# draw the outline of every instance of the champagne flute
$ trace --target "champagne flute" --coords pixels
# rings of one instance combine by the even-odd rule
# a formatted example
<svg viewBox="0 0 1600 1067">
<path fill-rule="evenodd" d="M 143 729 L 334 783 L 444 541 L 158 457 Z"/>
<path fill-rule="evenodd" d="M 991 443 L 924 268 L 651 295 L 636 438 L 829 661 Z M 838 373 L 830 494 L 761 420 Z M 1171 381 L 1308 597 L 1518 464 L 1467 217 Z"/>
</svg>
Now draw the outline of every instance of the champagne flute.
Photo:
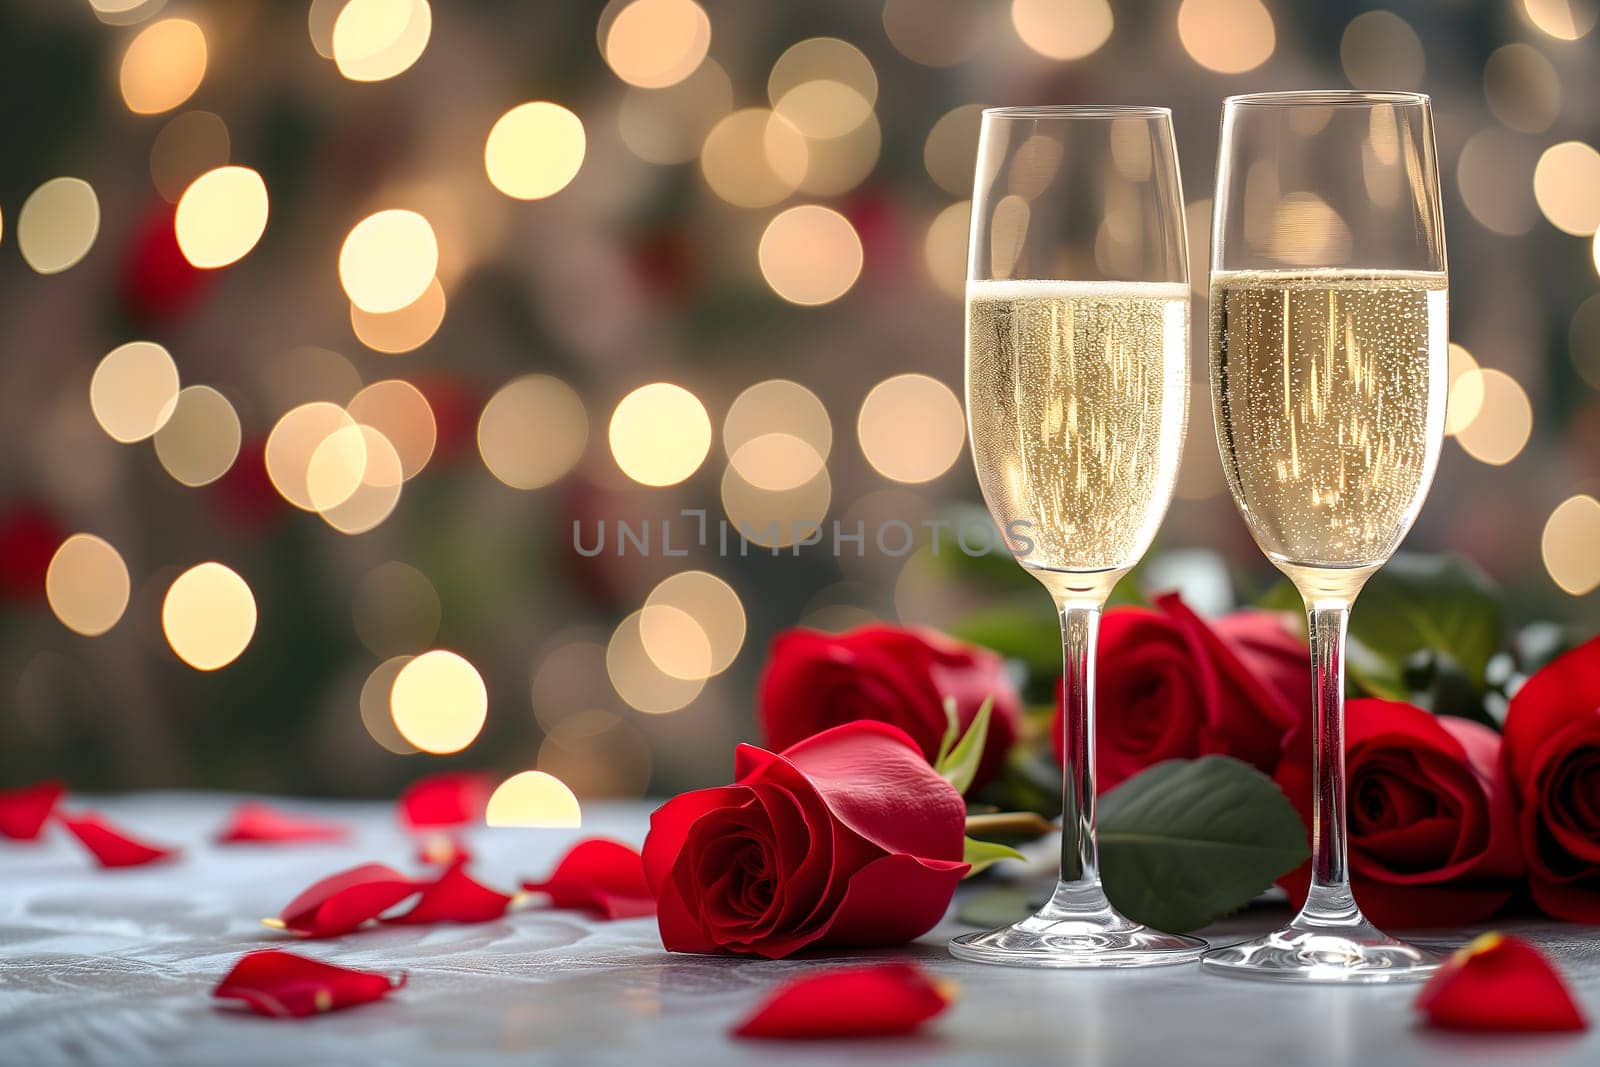
<svg viewBox="0 0 1600 1067">
<path fill-rule="evenodd" d="M 1344 643 L 1349 611 L 1363 584 L 1390 558 L 1419 512 L 1436 467 L 1443 434 L 1447 380 L 1447 273 L 1430 101 L 1421 94 L 1382 92 L 1299 92 L 1237 96 L 1225 101 L 1214 221 L 1211 284 L 1211 376 L 1217 437 L 1230 490 L 1258 546 L 1300 591 L 1308 615 L 1313 675 L 1314 827 L 1310 890 L 1303 908 L 1288 926 L 1262 938 L 1207 954 L 1202 964 L 1221 973 L 1283 980 L 1374 983 L 1422 978 L 1440 966 L 1437 956 L 1386 936 L 1365 920 L 1351 892 L 1347 866 L 1343 723 Z"/>
<path fill-rule="evenodd" d="M 1100 611 L 1113 586 L 1146 552 L 1172 496 L 1187 421 L 1189 294 L 1183 198 L 1168 109 L 1140 107 L 1015 107 L 984 111 L 977 162 L 966 300 L 966 384 L 969 433 L 978 479 L 988 507 L 1016 559 L 1048 589 L 1060 612 L 1065 660 L 1065 756 L 1060 879 L 1052 897 L 1037 914 L 1006 928 L 954 938 L 951 954 L 980 962 L 1036 967 L 1133 967 L 1192 961 L 1206 948 L 1203 941 L 1146 928 L 1118 914 L 1103 892 L 1096 853 L 1093 719 L 1095 643 Z"/>
</svg>

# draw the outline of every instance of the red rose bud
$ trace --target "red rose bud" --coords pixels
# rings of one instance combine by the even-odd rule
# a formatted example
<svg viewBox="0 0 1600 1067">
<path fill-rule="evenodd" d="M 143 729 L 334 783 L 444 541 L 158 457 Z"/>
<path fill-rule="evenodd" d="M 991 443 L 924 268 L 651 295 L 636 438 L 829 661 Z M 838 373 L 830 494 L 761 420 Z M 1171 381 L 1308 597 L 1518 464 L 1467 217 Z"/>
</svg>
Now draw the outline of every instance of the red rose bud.
<svg viewBox="0 0 1600 1067">
<path fill-rule="evenodd" d="M 483 818 L 494 784 L 488 776 L 479 772 L 444 772 L 419 779 L 404 790 L 399 799 L 400 816 L 404 824 L 413 830 L 478 824 Z"/>
<path fill-rule="evenodd" d="M 268 949 L 251 952 L 242 957 L 212 991 L 215 998 L 241 1000 L 259 1014 L 280 1018 L 303 1017 L 342 1009 L 377 1000 L 407 983 L 404 972 L 392 980 L 388 975 L 339 967 L 285 951 Z"/>
<path fill-rule="evenodd" d="M 47 780 L 29 785 L 0 791 L 0 835 L 14 840 L 33 840 L 38 837 L 44 825 L 53 813 L 65 787 L 59 780 Z"/>
<path fill-rule="evenodd" d="M 1097 790 L 1106 791 L 1149 766 L 1164 760 L 1218 754 L 1236 757 L 1269 774 L 1277 768 L 1285 739 L 1298 724 L 1308 720 L 1311 685 L 1308 648 L 1275 612 L 1243 611 L 1209 622 L 1192 612 L 1175 593 L 1157 597 L 1154 609 L 1123 607 L 1106 612 L 1100 625 L 1097 658 Z M 1059 709 L 1051 736 L 1058 760 L 1062 759 L 1062 724 Z"/>
<path fill-rule="evenodd" d="M 958 642 L 933 631 L 871 624 L 840 636 L 798 628 L 777 635 L 759 687 L 759 720 L 767 747 L 778 751 L 829 728 L 852 721 L 876 719 L 904 730 L 929 762 L 936 757 L 949 724 L 944 707 L 947 698 L 955 699 L 960 731 L 964 733 L 987 698 L 994 701 L 984 752 L 972 788 L 979 788 L 998 772 L 1021 727 L 1021 702 L 998 654 Z"/>
<path fill-rule="evenodd" d="M 662 943 L 671 951 L 785 957 L 806 948 L 901 945 L 931 929 L 941 918 L 968 866 L 962 860 L 966 805 L 955 789 L 931 767 L 914 741 L 901 730 L 876 721 L 856 721 L 824 731 L 776 754 L 746 744 L 737 750 L 735 784 L 683 794 L 655 811 L 643 851 L 644 872 L 656 898 Z"/>
<path fill-rule="evenodd" d="M 1504 725 L 1504 759 L 1518 809 L 1522 848 L 1534 902 L 1551 916 L 1575 922 L 1600 923 L 1600 795 L 1594 783 L 1600 782 L 1600 636 L 1553 660 L 1529 678 L 1511 699 Z"/>
<path fill-rule="evenodd" d="M 525 890 L 547 894 L 554 908 L 585 910 L 611 920 L 630 918 L 656 914 L 656 903 L 645 876 L 642 856 L 626 844 L 602 838 L 591 838 L 577 843 L 563 856 L 546 881 L 522 883 Z"/>
<path fill-rule="evenodd" d="M 1435 715 L 1408 704 L 1359 698 L 1346 705 L 1345 736 L 1348 807 L 1347 836 L 1352 886 L 1367 916 L 1380 927 L 1441 926 L 1479 921 L 1497 912 L 1511 897 L 1523 873 L 1510 797 L 1499 762 L 1500 739 L 1491 729 L 1461 718 Z M 1309 827 L 1312 819 L 1311 755 L 1306 738 L 1296 738 L 1275 778 Z M 1309 863 L 1279 880 L 1296 907 L 1304 900 L 1309 880 Z"/>
<path fill-rule="evenodd" d="M 244 802 L 236 808 L 227 824 L 218 833 L 216 841 L 220 844 L 265 843 L 277 844 L 342 841 L 348 834 L 344 826 L 322 820 L 288 815 L 260 802 Z"/>
<path fill-rule="evenodd" d="M 334 874 L 314 883 L 291 901 L 276 920 L 262 920 L 267 925 L 284 929 L 303 937 L 313 938 L 333 937 L 355 929 L 419 891 L 424 883 L 408 878 L 386 865 L 369 863 Z"/>
<path fill-rule="evenodd" d="M 919 968 L 905 962 L 818 971 L 783 984 L 732 1032 L 737 1036 L 748 1038 L 791 1039 L 845 1039 L 905 1035 L 945 1011 L 952 999 L 948 988 L 931 981 Z"/>
<path fill-rule="evenodd" d="M 119 868 L 137 866 L 166 859 L 177 854 L 178 849 L 145 842 L 122 831 L 95 812 L 68 813 L 62 812 L 56 817 L 90 852 L 102 868 Z"/>
<path fill-rule="evenodd" d="M 492 921 L 503 917 L 514 897 L 484 885 L 467 874 L 463 864 L 455 864 L 446 869 L 434 882 L 422 884 L 420 897 L 412 908 L 401 915 L 382 920 L 387 923 L 420 924 L 441 922 L 472 923 Z"/>
<path fill-rule="evenodd" d="M 1487 932 L 1459 951 L 1423 987 L 1414 1006 L 1426 1015 L 1430 1026 L 1460 1030 L 1521 1032 L 1585 1030 L 1589 1026 L 1555 967 L 1536 947 L 1517 937 Z"/>
</svg>

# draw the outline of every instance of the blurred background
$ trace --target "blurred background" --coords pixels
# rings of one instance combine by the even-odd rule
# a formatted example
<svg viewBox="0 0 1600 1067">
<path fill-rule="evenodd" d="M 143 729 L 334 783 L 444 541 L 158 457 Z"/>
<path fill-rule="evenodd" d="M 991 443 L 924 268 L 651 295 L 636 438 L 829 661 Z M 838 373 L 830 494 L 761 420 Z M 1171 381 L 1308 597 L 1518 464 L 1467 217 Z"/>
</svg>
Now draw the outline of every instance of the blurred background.
<svg viewBox="0 0 1600 1067">
<path fill-rule="evenodd" d="M 1231 92 L 1294 88 L 1421 89 L 1434 95 L 1452 275 L 1451 434 L 1431 496 L 1407 548 L 1467 555 L 1504 588 L 1509 620 L 1600 629 L 1600 252 L 1600 0 L 1453 0 L 1293 3 L 1283 0 L 629 0 L 525 3 L 498 0 L 8 0 L 0 10 L 0 404 L 0 784 L 58 774 L 82 790 L 177 786 L 377 795 L 445 766 L 549 771 L 585 798 L 659 793 L 726 780 L 733 741 L 753 738 L 753 691 L 770 637 L 796 623 L 838 630 L 876 619 L 949 627 L 1008 605 L 1049 618 L 1047 598 L 1006 559 L 930 549 L 931 524 L 983 516 L 963 437 L 961 292 L 979 108 L 1020 103 L 1155 103 L 1173 107 L 1188 204 L 1196 325 L 1205 323 L 1205 264 L 1220 101 Z M 1193 332 L 1197 389 L 1179 497 L 1136 587 L 1178 587 L 1213 613 L 1260 595 L 1275 578 L 1234 513 L 1213 446 L 1201 327 Z M 718 550 L 723 521 L 777 533 Z M 789 548 L 793 522 L 824 524 L 821 545 Z M 867 536 L 833 553 L 832 523 Z"/>
</svg>

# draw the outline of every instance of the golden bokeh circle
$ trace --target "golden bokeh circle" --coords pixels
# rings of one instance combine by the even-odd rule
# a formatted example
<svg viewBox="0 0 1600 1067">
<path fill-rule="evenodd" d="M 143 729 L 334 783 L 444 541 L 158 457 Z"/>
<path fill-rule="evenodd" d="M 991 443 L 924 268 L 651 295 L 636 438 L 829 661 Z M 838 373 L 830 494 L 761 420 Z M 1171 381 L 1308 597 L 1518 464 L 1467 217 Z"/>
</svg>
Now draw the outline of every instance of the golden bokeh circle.
<svg viewBox="0 0 1600 1067">
<path fill-rule="evenodd" d="M 862 270 L 864 257 L 861 241 L 850 221 L 837 211 L 820 205 L 800 205 L 783 211 L 768 224 L 759 242 L 758 260 L 763 276 L 776 294 L 788 302 L 805 306 L 816 306 L 837 300 L 853 287 Z"/>
<path fill-rule="evenodd" d="M 149 341 L 135 341 L 121 345 L 106 355 L 97 366 L 90 383 L 90 406 L 96 420 L 109 436 L 122 443 L 131 443 L 149 438 L 162 428 L 175 411 L 180 392 L 179 372 L 172 358 L 162 346 Z"/>
<path fill-rule="evenodd" d="M 485 816 L 486 824 L 492 827 L 576 828 L 582 825 L 580 805 L 573 791 L 554 775 L 537 769 L 517 773 L 496 787 L 489 799 Z"/>
<path fill-rule="evenodd" d="M 330 49 L 341 74 L 352 81 L 365 82 L 387 80 L 407 70 L 421 57 L 431 37 L 432 13 L 428 0 L 349 0 L 339 11 L 332 26 Z"/>
<path fill-rule="evenodd" d="M 207 69 L 207 41 L 199 25 L 187 19 L 171 18 L 153 23 L 142 30 L 131 40 L 124 54 L 119 73 L 120 90 L 126 106 L 135 114 L 157 114 L 178 107 L 199 88 Z"/>
<path fill-rule="evenodd" d="M 1541 538 L 1541 555 L 1548 574 L 1563 591 L 1573 596 L 1583 596 L 1600 586 L 1600 553 L 1595 550 L 1600 544 L 1600 502 L 1588 494 L 1577 494 L 1562 502 L 1552 513 L 1544 526 Z"/>
<path fill-rule="evenodd" d="M 913 484 L 931 481 L 947 472 L 959 456 L 965 441 L 965 421 L 960 401 L 945 383 L 916 372 L 894 376 L 876 385 L 863 400 L 857 426 L 859 443 L 870 465 L 882 475 L 893 480 Z"/>
<path fill-rule="evenodd" d="M 74 177 L 58 177 L 45 182 L 35 189 L 23 203 L 16 221 L 16 239 L 21 256 L 36 273 L 49 275 L 65 271 L 80 262 L 93 246 L 100 227 L 101 213 L 97 196 L 88 182 Z"/>
<path fill-rule="evenodd" d="M 566 107 L 547 101 L 534 101 L 521 104 L 509 110 L 497 120 L 487 136 L 484 152 L 485 169 L 491 183 L 501 192 L 516 199 L 531 200 L 549 197 L 566 187 L 576 176 L 582 165 L 586 151 L 586 136 L 582 121 Z"/>
<path fill-rule="evenodd" d="M 193 385 L 179 391 L 171 417 L 155 432 L 153 439 L 154 449 L 163 468 L 179 483 L 192 487 L 207 485 L 226 474 L 238 456 L 241 444 L 241 424 L 233 405 L 217 389 L 204 385 Z"/>
<path fill-rule="evenodd" d="M 67 537 L 53 554 L 46 573 L 45 588 L 47 601 L 54 615 L 67 628 L 85 636 L 97 636 L 108 631 L 120 620 L 128 604 L 131 586 L 127 567 L 117 550 L 103 539 L 90 534 L 78 533 Z"/>
<path fill-rule="evenodd" d="M 586 448 L 589 434 L 588 420 L 581 396 L 566 383 L 549 375 L 533 374 L 514 379 L 496 392 L 485 405 L 477 426 L 477 445 L 484 464 L 497 479 L 515 489 L 534 489 L 549 485 L 569 472 L 580 460 Z"/>
<path fill-rule="evenodd" d="M 627 0 L 619 7 L 613 4 L 601 15 L 601 53 L 617 77 L 630 85 L 645 89 L 663 89 L 680 83 L 692 75 L 706 58 L 712 35 L 711 21 L 702 7 L 693 0 Z"/>
<path fill-rule="evenodd" d="M 267 188 L 259 173 L 248 167 L 227 165 L 206 172 L 192 182 L 178 201 L 174 225 L 179 249 L 193 266 L 204 269 L 215 269 L 234 263 L 253 249 L 265 231 L 270 211 Z"/>
<path fill-rule="evenodd" d="M 447 755 L 465 749 L 478 737 L 486 720 L 488 705 L 487 690 L 480 674 L 470 662 L 452 650 L 434 649 L 416 656 L 402 666 L 395 676 L 390 693 L 390 710 L 396 728 L 408 743 L 425 752 Z"/>
<path fill-rule="evenodd" d="M 673 383 L 657 382 L 635 388 L 618 403 L 609 424 L 609 442 L 613 458 L 624 474 L 642 485 L 659 487 L 680 483 L 698 470 L 709 452 L 711 441 L 711 423 L 704 407 L 692 392 Z"/>
<path fill-rule="evenodd" d="M 341 282 L 351 302 L 366 311 L 374 313 L 396 312 L 418 300 L 427 290 L 437 273 L 439 251 L 437 239 L 430 222 L 418 212 L 402 209 L 387 209 L 368 216 L 352 227 L 341 248 L 338 267 Z"/>
<path fill-rule="evenodd" d="M 205 562 L 190 568 L 178 576 L 168 589 L 162 605 L 162 628 L 170 647 L 179 658 L 196 670 L 213 671 L 231 664 L 248 646 L 257 626 L 257 605 L 248 584 L 233 570 L 218 562 Z"/>
</svg>

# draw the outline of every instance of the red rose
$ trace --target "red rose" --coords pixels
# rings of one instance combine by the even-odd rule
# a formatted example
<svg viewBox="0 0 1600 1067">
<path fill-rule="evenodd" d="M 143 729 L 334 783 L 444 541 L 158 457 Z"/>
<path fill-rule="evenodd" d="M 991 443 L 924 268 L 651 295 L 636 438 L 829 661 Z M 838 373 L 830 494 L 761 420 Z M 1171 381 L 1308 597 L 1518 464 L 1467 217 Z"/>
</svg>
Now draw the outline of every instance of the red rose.
<svg viewBox="0 0 1600 1067">
<path fill-rule="evenodd" d="M 1540 908 L 1552 916 L 1576 922 L 1600 923 L 1600 636 L 1559 657 L 1534 674 L 1512 698 L 1504 726 L 1504 759 L 1519 809 L 1522 847 L 1528 866 L 1533 898 Z"/>
<path fill-rule="evenodd" d="M 968 727 L 986 698 L 994 700 L 985 750 L 972 787 L 980 787 L 997 773 L 1021 726 L 1021 702 L 999 656 L 989 650 L 964 644 L 930 630 L 868 624 L 842 636 L 796 628 L 776 636 L 759 688 L 759 717 L 766 746 L 780 750 L 830 727 L 858 720 L 886 721 L 906 732 L 930 762 L 935 758 L 948 725 L 943 702 L 953 696 L 962 731 Z"/>
<path fill-rule="evenodd" d="M 1499 761 L 1500 737 L 1486 726 L 1459 717 L 1435 715 L 1409 704 L 1375 699 L 1355 699 L 1346 707 L 1347 836 L 1352 887 L 1365 913 L 1379 928 L 1453 925 L 1483 920 L 1500 909 L 1510 898 L 1523 871 L 1510 795 Z M 1311 748 L 1307 731 L 1292 742 L 1275 778 L 1310 827 L 1312 819 Z M 1297 908 L 1304 900 L 1309 880 L 1309 862 L 1279 880 Z"/>
<path fill-rule="evenodd" d="M 1214 754 L 1232 755 L 1270 774 L 1277 768 L 1286 736 L 1308 717 L 1311 685 L 1308 648 L 1277 613 L 1245 610 L 1208 622 L 1197 615 L 1173 592 L 1156 598 L 1154 609 L 1131 607 L 1111 609 L 1102 618 L 1098 644 L 1096 735 L 1098 790 L 1103 792 L 1158 761 Z M 1058 759 L 1063 755 L 1062 725 L 1059 710 L 1052 737 Z"/>
<path fill-rule="evenodd" d="M 877 722 L 854 722 L 817 734 L 778 754 L 743 744 L 737 751 L 735 784 L 682 794 L 655 811 L 643 849 L 644 872 L 656 897 L 661 940 L 670 951 L 747 954 L 777 959 L 812 946 L 890 946 L 914 939 L 939 922 L 968 866 L 962 862 L 965 808 L 958 792 L 932 769 L 903 731 Z"/>
</svg>

